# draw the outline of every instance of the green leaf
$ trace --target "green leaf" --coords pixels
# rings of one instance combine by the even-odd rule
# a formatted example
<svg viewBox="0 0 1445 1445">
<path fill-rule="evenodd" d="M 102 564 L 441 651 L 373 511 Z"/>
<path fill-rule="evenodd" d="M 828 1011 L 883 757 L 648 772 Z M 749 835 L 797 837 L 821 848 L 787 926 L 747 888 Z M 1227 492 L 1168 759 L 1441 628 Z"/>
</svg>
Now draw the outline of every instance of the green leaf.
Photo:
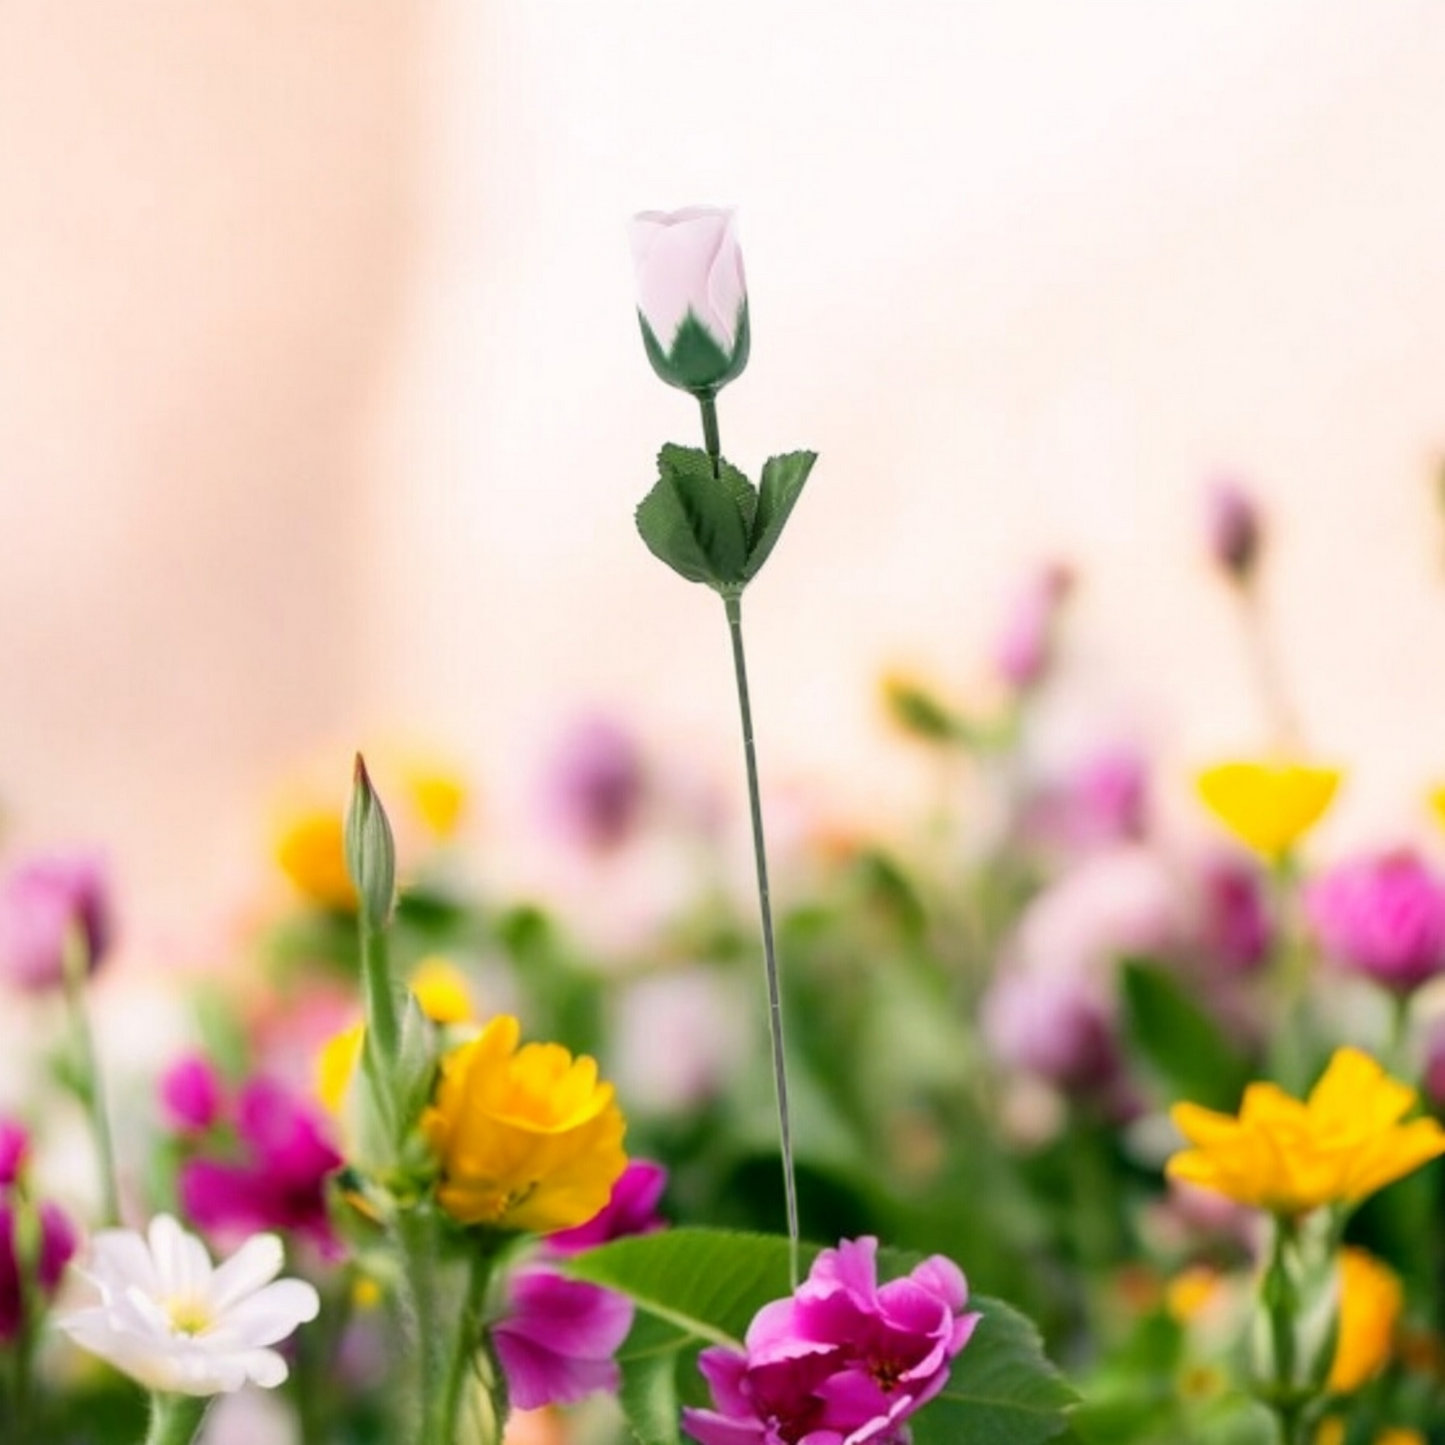
<svg viewBox="0 0 1445 1445">
<path fill-rule="evenodd" d="M 636 525 L 648 548 L 687 580 L 706 584 L 720 591 L 738 591 L 746 580 L 745 566 L 748 558 L 748 530 L 736 480 L 714 478 L 710 460 L 702 450 L 667 444 L 658 457 L 659 479 L 636 510 Z M 742 477 L 728 467 L 730 477 Z"/>
<path fill-rule="evenodd" d="M 739 1349 L 751 1319 L 764 1304 L 789 1294 L 787 1241 L 776 1237 L 705 1229 L 678 1228 L 651 1235 L 619 1240 L 566 1261 L 567 1272 L 628 1295 L 640 1309 L 666 1322 L 683 1335 Z"/>
<path fill-rule="evenodd" d="M 762 471 L 757 510 L 751 529 L 744 573 L 745 581 L 755 577 L 769 557 L 784 528 L 818 455 L 810 451 L 800 451 L 769 458 Z"/>
<path fill-rule="evenodd" d="M 1057 1437 L 1069 1426 L 1065 1411 L 1077 1402 L 1079 1396 L 1044 1355 L 1038 1332 L 1026 1318 L 1002 1302 L 985 1297 L 973 1297 L 969 1305 L 983 1314 L 969 1342 L 955 1361 L 948 1385 L 939 1397 L 914 1418 L 914 1445 L 954 1445 L 965 1440 L 971 1445 L 1040 1445 Z"/>
<path fill-rule="evenodd" d="M 1187 1099 L 1213 1109 L 1235 1109 L 1252 1070 L 1248 1061 L 1226 1038 L 1217 1022 L 1186 993 L 1180 982 L 1158 966 L 1141 960 L 1126 960 L 1122 970 L 1122 985 L 1126 1030 L 1135 1047 L 1170 1090 L 1172 1099 Z"/>
</svg>

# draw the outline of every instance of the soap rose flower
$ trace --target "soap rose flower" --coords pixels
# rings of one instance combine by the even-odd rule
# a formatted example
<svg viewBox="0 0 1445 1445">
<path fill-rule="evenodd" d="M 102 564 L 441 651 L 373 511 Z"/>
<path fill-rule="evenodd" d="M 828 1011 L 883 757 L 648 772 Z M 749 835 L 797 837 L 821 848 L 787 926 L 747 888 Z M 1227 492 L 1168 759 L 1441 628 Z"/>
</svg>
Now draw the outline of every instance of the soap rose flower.
<svg viewBox="0 0 1445 1445">
<path fill-rule="evenodd" d="M 630 230 L 639 316 L 648 357 L 658 375 L 668 384 L 700 396 L 710 397 L 744 370 L 749 354 L 750 334 L 745 278 L 732 210 L 694 206 L 672 213 L 649 211 L 634 216 Z"/>
<path fill-rule="evenodd" d="M 547 1234 L 587 1222 L 605 1206 L 628 1161 L 621 1145 L 626 1126 L 611 1085 L 598 1080 L 596 1062 L 553 1043 L 519 1045 L 520 1025 L 514 1017 L 502 1015 L 491 1020 L 479 1036 L 444 1056 L 438 1089 L 420 1124 L 442 1167 L 436 1193 L 441 1207 L 462 1224 Z"/>
</svg>

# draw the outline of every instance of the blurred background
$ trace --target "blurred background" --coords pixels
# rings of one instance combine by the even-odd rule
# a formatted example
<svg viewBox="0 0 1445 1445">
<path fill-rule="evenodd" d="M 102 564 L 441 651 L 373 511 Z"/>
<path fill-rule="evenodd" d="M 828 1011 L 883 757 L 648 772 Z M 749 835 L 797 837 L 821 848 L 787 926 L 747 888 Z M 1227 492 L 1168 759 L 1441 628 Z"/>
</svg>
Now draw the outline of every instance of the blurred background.
<svg viewBox="0 0 1445 1445">
<path fill-rule="evenodd" d="M 525 846 L 540 760 L 567 717 L 602 708 L 733 791 L 741 782 L 722 608 L 650 559 L 631 526 L 660 442 L 698 440 L 694 407 L 651 376 L 633 315 L 625 220 L 637 208 L 737 204 L 752 296 L 753 361 L 721 400 L 723 450 L 754 474 L 768 453 L 810 446 L 822 457 L 783 546 L 746 606 L 765 783 L 822 798 L 836 815 L 886 815 L 920 787 L 916 757 L 890 744 L 878 699 L 880 673 L 906 665 L 964 699 L 989 686 L 985 655 L 1022 579 L 1052 560 L 1074 571 L 1060 698 L 1036 745 L 1134 739 L 1179 771 L 1268 741 L 1233 605 L 1204 550 L 1203 497 L 1212 478 L 1235 476 L 1263 502 L 1271 541 L 1264 599 L 1311 754 L 1350 770 L 1325 842 L 1424 822 L 1423 789 L 1445 776 L 1439 669 L 1445 613 L 1436 485 L 1445 438 L 1445 9 L 1435 4 L 849 4 L 405 3 L 62 0 L 5 7 L 0 32 L 0 798 L 12 841 L 100 843 L 119 873 L 129 938 L 176 949 L 250 884 L 276 797 L 302 775 L 344 799 L 356 746 L 438 749 L 476 782 L 479 816 L 502 861 Z"/>
</svg>

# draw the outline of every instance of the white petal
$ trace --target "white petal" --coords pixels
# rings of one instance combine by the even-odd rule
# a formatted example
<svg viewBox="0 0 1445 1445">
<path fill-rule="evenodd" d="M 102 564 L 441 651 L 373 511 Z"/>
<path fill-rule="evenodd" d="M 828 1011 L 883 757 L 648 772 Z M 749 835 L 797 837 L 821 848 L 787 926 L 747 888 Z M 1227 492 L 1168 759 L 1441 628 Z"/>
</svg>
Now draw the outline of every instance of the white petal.
<svg viewBox="0 0 1445 1445">
<path fill-rule="evenodd" d="M 228 1259 L 215 1270 L 210 1280 L 207 1302 L 215 1317 L 222 1315 L 238 1302 L 273 1280 L 282 1267 L 284 1256 L 281 1240 L 274 1234 L 259 1234 L 250 1238 Z"/>
<path fill-rule="evenodd" d="M 212 1271 L 209 1255 L 199 1239 L 185 1231 L 172 1216 L 161 1214 L 151 1221 L 148 1236 L 160 1286 L 158 1294 L 162 1297 L 202 1298 Z"/>
<path fill-rule="evenodd" d="M 248 1353 L 243 1357 L 246 1374 L 253 1383 L 264 1388 L 273 1388 L 284 1382 L 288 1375 L 288 1367 L 282 1356 L 271 1350 L 259 1349 Z"/>
<path fill-rule="evenodd" d="M 316 1318 L 320 1307 L 319 1294 L 309 1283 L 293 1279 L 285 1279 L 271 1284 L 233 1306 L 217 1324 L 217 1331 L 249 1346 L 269 1345 L 287 1337 L 302 1323 Z"/>
<path fill-rule="evenodd" d="M 134 1285 L 153 1295 L 157 1293 L 159 1284 L 152 1255 L 141 1235 L 134 1231 L 117 1229 L 98 1232 L 91 1238 L 87 1263 L 81 1272 L 108 1296 L 123 1289 L 127 1285 Z"/>
</svg>

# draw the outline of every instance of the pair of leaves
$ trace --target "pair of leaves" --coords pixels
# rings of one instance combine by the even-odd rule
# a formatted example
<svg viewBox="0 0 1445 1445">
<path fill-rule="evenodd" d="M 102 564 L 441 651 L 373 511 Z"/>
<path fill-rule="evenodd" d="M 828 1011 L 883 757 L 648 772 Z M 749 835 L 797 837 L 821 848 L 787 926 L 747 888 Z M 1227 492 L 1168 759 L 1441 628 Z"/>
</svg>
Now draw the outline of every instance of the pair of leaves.
<svg viewBox="0 0 1445 1445">
<path fill-rule="evenodd" d="M 777 543 L 816 459 L 815 452 L 799 451 L 767 459 L 757 488 L 743 473 L 723 459 L 714 477 L 712 461 L 703 450 L 666 444 L 658 455 L 659 480 L 637 508 L 635 523 L 650 550 L 687 580 L 707 584 L 723 595 L 735 597 L 756 576 Z"/>
<path fill-rule="evenodd" d="M 739 1348 L 751 1319 L 764 1304 L 788 1294 L 788 1244 L 781 1238 L 698 1229 L 675 1229 L 660 1234 L 618 1241 L 570 1260 L 571 1273 L 627 1295 L 637 1307 L 636 1324 L 618 1356 L 623 1378 L 620 1399 L 635 1437 L 644 1445 L 680 1445 L 680 1407 L 711 1404 L 695 1362 L 700 1349 L 712 1344 Z M 916 1445 L 953 1445 L 965 1439 L 977 1445 L 1043 1445 L 1058 1438 L 1069 1424 L 1065 1412 L 1078 1398 L 1043 1354 L 1038 1335 L 1030 1322 L 1000 1301 L 974 1296 L 969 1307 L 983 1313 L 972 1339 L 955 1361 L 947 1387 L 911 1422 Z M 880 1257 L 885 1274 L 895 1276 L 911 1268 L 917 1258 L 885 1250 Z"/>
</svg>

